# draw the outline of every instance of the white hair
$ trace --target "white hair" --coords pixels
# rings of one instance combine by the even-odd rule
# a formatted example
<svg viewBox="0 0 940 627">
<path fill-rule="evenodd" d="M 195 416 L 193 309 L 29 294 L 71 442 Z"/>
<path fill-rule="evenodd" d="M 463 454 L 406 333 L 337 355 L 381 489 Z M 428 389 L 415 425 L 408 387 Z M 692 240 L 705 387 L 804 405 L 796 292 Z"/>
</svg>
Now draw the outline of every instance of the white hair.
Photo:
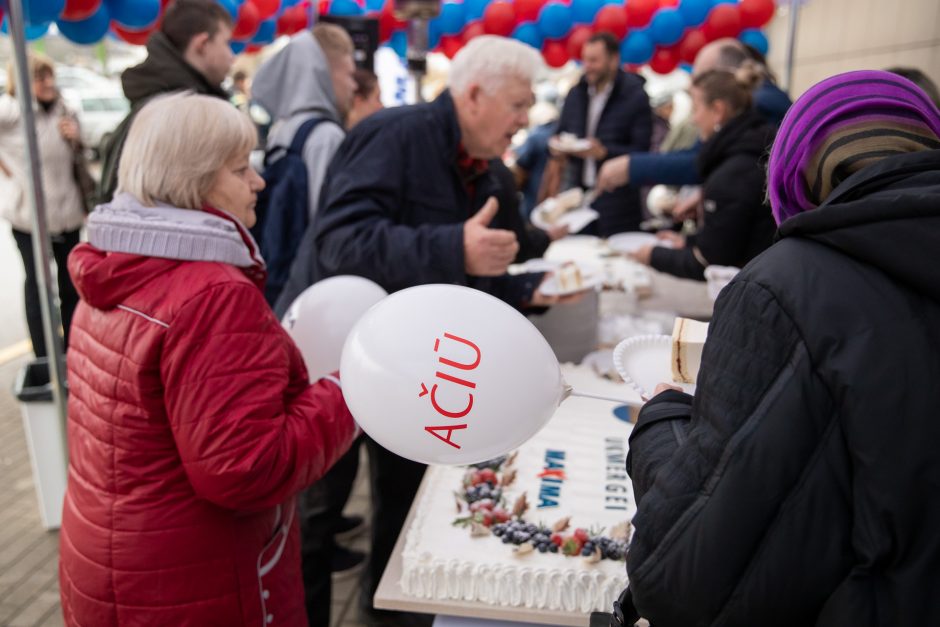
<svg viewBox="0 0 940 627">
<path fill-rule="evenodd" d="M 483 35 L 474 38 L 455 55 L 450 70 L 448 87 L 453 95 L 462 95 L 474 84 L 487 88 L 492 88 L 508 79 L 517 79 L 532 83 L 543 68 L 541 56 L 534 48 L 512 39 L 491 35 Z"/>
<path fill-rule="evenodd" d="M 251 120 L 228 102 L 218 98 L 188 93 L 178 93 L 154 98 L 139 111 L 130 128 L 120 157 L 117 191 L 129 193 L 146 206 L 153 206 L 159 201 L 179 208 L 200 209 L 219 172 L 230 160 L 249 153 L 257 141 L 257 133 Z"/>
</svg>

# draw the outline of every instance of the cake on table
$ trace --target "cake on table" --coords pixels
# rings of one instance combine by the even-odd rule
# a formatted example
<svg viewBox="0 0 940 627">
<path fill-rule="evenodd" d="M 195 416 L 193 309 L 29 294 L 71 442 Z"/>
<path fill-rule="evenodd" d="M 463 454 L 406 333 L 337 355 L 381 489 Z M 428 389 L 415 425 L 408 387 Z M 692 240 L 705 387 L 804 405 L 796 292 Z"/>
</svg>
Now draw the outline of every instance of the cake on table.
<svg viewBox="0 0 940 627">
<path fill-rule="evenodd" d="M 695 383 L 700 368 L 703 348 L 707 337 L 708 327 L 707 323 L 679 317 L 675 320 L 672 336 L 672 353 L 671 364 L 673 381 L 681 383 Z"/>
<path fill-rule="evenodd" d="M 490 604 L 583 613 L 599 610 L 608 611 L 626 584 L 625 556 L 635 507 L 630 479 L 624 470 L 630 424 L 614 414 L 615 403 L 579 398 L 566 399 L 547 426 L 519 449 L 502 458 L 468 467 L 430 467 L 410 527 L 406 530 L 401 585 L 404 594 L 425 599 L 477 601 Z M 587 367 L 568 367 L 564 377 L 578 389 L 571 376 L 597 378 Z M 617 384 L 600 382 L 615 389 Z"/>
</svg>

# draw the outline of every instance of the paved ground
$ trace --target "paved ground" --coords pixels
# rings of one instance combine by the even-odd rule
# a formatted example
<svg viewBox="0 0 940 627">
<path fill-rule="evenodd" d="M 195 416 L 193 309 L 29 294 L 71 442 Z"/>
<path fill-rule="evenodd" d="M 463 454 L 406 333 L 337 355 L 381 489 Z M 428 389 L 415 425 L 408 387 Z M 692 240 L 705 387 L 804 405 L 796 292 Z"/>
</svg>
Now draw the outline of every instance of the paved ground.
<svg viewBox="0 0 940 627">
<path fill-rule="evenodd" d="M 24 356 L 0 364 L 0 627 L 62 626 L 57 583 L 58 533 L 45 531 L 41 524 L 32 478 L 19 405 L 11 392 L 17 371 L 27 360 Z M 361 627 L 355 619 L 357 603 L 356 578 L 354 574 L 340 579 L 334 577 L 333 622 L 336 627 Z M 355 491 L 346 511 L 352 513 L 364 513 L 368 507 L 367 469 L 362 467 Z M 365 551 L 368 533 L 353 541 L 352 547 Z"/>
</svg>

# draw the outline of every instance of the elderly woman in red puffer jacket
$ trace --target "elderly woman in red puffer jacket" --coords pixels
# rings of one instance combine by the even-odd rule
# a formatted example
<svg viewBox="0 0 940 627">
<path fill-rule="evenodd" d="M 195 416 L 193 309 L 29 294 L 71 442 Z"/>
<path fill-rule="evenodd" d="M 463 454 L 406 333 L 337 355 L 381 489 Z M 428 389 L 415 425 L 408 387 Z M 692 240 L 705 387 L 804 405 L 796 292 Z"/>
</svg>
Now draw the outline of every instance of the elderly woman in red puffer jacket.
<svg viewBox="0 0 940 627">
<path fill-rule="evenodd" d="M 66 624 L 102 627 L 122 625 L 306 625 L 300 565 L 295 494 L 322 476 L 349 446 L 357 429 L 344 403 L 338 381 L 329 377 L 310 386 L 302 357 L 263 299 L 264 264 L 247 229 L 255 222 L 254 205 L 264 183 L 247 162 L 256 138 L 251 121 L 225 102 L 204 96 L 176 95 L 155 100 L 140 110 L 122 156 L 118 194 L 112 203 L 97 208 L 88 221 L 89 243 L 74 249 L 68 267 L 82 299 L 75 316 L 68 359 L 70 394 L 68 410 L 69 474 L 61 535 L 60 588 Z"/>
</svg>

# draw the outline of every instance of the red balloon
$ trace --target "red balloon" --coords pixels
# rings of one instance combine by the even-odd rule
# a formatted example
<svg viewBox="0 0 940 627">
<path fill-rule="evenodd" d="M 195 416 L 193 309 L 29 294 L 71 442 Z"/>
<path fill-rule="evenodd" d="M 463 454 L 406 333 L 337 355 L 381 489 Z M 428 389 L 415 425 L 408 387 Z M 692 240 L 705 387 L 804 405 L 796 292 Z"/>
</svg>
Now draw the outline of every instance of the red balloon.
<svg viewBox="0 0 940 627">
<path fill-rule="evenodd" d="M 142 30 L 132 30 L 124 27 L 112 20 L 111 23 L 111 29 L 121 40 L 134 45 L 145 45 L 150 36 L 159 26 L 159 25 Z"/>
<path fill-rule="evenodd" d="M 253 2 L 253 0 L 248 0 L 240 6 L 238 13 L 238 18 L 234 25 L 232 33 L 232 39 L 237 40 L 242 40 L 249 39 L 255 35 L 260 25 L 261 21 L 260 12 Z"/>
<path fill-rule="evenodd" d="M 595 17 L 594 28 L 595 32 L 608 32 L 614 35 L 618 40 L 623 38 L 626 34 L 627 30 L 627 14 L 623 6 L 617 5 L 606 5 L 599 10 Z"/>
<path fill-rule="evenodd" d="M 542 53 L 545 61 L 550 67 L 557 68 L 564 66 L 569 60 L 569 56 L 565 42 L 558 40 L 546 40 L 543 45 Z"/>
<path fill-rule="evenodd" d="M 515 11 L 512 4 L 504 0 L 496 0 L 488 5 L 485 10 L 483 16 L 483 26 L 486 33 L 495 35 L 508 36 L 512 33 L 516 24 L 516 18 Z"/>
<path fill-rule="evenodd" d="M 330 0 L 318 0 L 317 7 L 318 15 L 328 15 L 330 7 Z"/>
<path fill-rule="evenodd" d="M 75 21 L 82 20 L 91 16 L 97 11 L 101 4 L 101 0 L 66 0 L 65 5 L 59 19 L 70 21 Z"/>
<path fill-rule="evenodd" d="M 651 69 L 660 74 L 668 74 L 675 70 L 679 63 L 680 59 L 679 54 L 675 46 L 665 48 L 657 48 L 649 62 Z"/>
<path fill-rule="evenodd" d="M 306 28 L 308 20 L 304 5 L 296 5 L 285 10 L 278 19 L 276 25 L 276 32 L 280 35 L 292 35 Z"/>
<path fill-rule="evenodd" d="M 680 0 L 659 0 L 659 8 L 672 8 L 676 7 L 680 4 Z"/>
<path fill-rule="evenodd" d="M 461 38 L 464 44 L 476 37 L 485 34 L 485 30 L 483 24 L 479 21 L 474 21 L 467 25 L 461 34 Z"/>
<path fill-rule="evenodd" d="M 280 7 L 280 0 L 253 0 L 254 3 L 259 12 L 260 19 L 265 20 L 275 15 Z"/>
<path fill-rule="evenodd" d="M 701 49 L 708 41 L 700 29 L 691 29 L 687 31 L 678 45 L 678 51 L 681 61 L 687 63 L 693 63 L 698 53 Z"/>
<path fill-rule="evenodd" d="M 567 39 L 566 48 L 569 58 L 580 61 L 583 47 L 586 42 L 593 34 L 591 27 L 584 25 L 579 25 L 572 30 Z"/>
<path fill-rule="evenodd" d="M 765 25 L 773 18 L 775 11 L 774 0 L 741 0 L 739 7 L 743 28 L 759 28 Z"/>
<path fill-rule="evenodd" d="M 649 24 L 653 16 L 659 7 L 658 0 L 629 0 L 626 5 L 627 25 L 632 28 L 642 28 Z"/>
<path fill-rule="evenodd" d="M 402 30 L 407 27 L 407 22 L 397 18 L 394 13 L 394 5 L 393 0 L 387 0 L 384 5 L 379 17 L 379 24 L 380 42 L 387 42 L 395 31 Z"/>
<path fill-rule="evenodd" d="M 536 21 L 541 8 L 547 3 L 547 0 L 516 0 L 513 4 L 515 11 L 516 18 L 519 23 L 526 21 Z"/>
<path fill-rule="evenodd" d="M 452 59 L 463 46 L 463 41 L 460 35 L 452 35 L 448 36 L 441 36 L 439 46 L 440 50 L 444 53 L 447 58 Z"/>
<path fill-rule="evenodd" d="M 729 37 L 733 38 L 738 36 L 742 29 L 742 25 L 741 16 L 737 5 L 727 4 L 721 4 L 714 7 L 711 11 L 702 27 L 702 30 L 706 38 L 710 41 Z"/>
<path fill-rule="evenodd" d="M 255 54 L 259 52 L 263 49 L 264 45 L 253 44 L 249 44 L 244 51 L 247 54 Z"/>
</svg>

